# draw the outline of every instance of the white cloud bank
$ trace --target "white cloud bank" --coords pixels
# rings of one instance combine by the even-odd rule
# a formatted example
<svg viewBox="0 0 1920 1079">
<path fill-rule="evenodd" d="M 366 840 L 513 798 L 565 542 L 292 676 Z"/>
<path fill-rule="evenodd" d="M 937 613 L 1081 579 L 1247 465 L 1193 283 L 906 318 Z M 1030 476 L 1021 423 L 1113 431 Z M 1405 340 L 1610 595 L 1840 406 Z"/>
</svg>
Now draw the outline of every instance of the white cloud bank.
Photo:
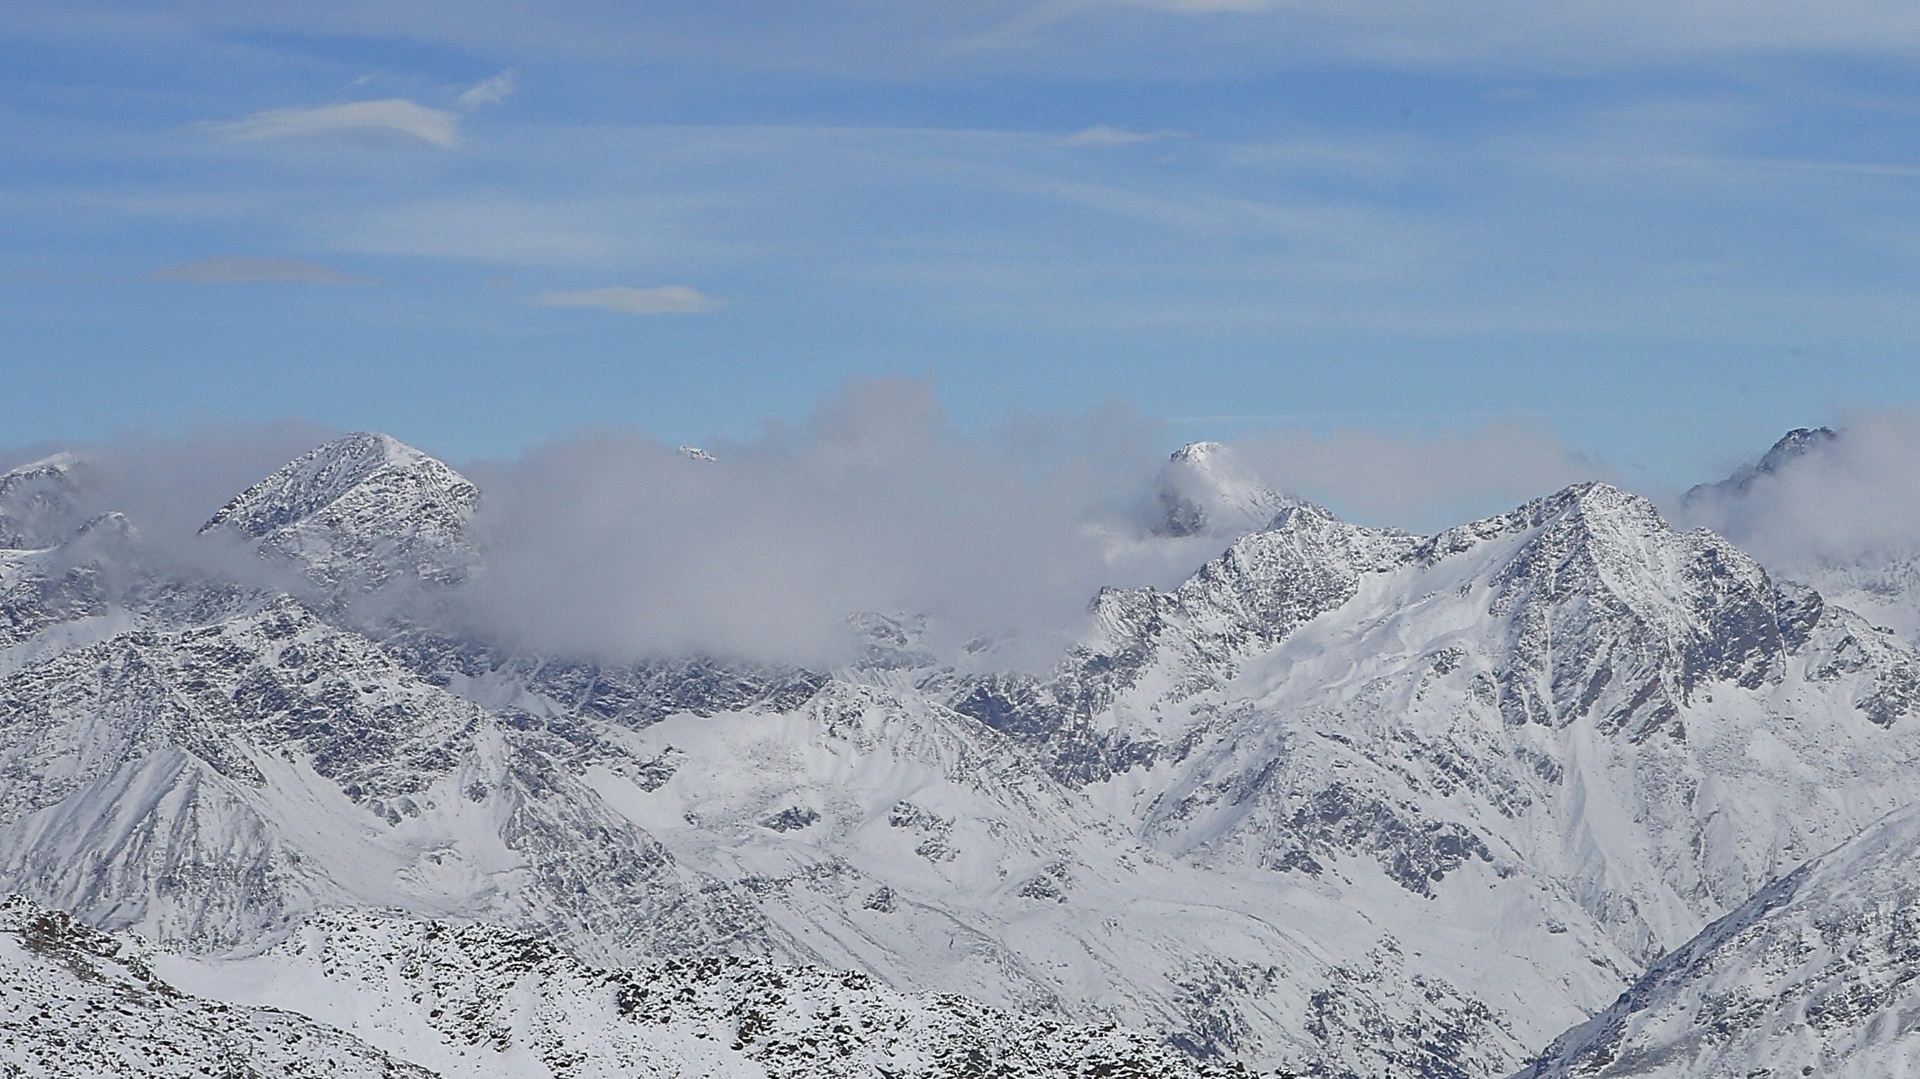
<svg viewBox="0 0 1920 1079">
<path fill-rule="evenodd" d="M 856 612 L 931 616 L 932 644 L 948 650 L 980 634 L 1002 642 L 982 663 L 1044 669 L 1085 629 L 1089 603 L 1102 586 L 1171 586 L 1226 547 L 1227 536 L 1149 536 L 1166 503 L 1151 496 L 1165 480 L 1166 453 L 1159 427 L 1118 406 L 1085 417 L 1027 419 L 981 437 L 957 430 L 924 381 L 888 379 L 852 383 L 796 427 L 772 427 L 758 439 L 712 444 L 713 461 L 637 432 L 588 432 L 556 440 L 512 460 L 457 464 L 483 492 L 472 528 L 486 564 L 450 608 L 441 594 L 419 616 L 454 616 L 491 639 L 538 650 L 619 661 L 691 653 L 813 665 L 848 659 L 858 646 L 846 622 Z M 1375 522 L 1429 530 L 1501 510 L 1604 471 L 1535 428 L 1508 422 L 1464 433 L 1402 438 L 1360 431 L 1321 436 L 1280 432 L 1239 440 L 1236 452 L 1260 479 Z M 284 424 L 198 432 L 183 438 L 132 437 L 81 451 L 100 462 L 105 482 L 85 510 L 125 509 L 156 556 L 241 577 L 262 573 L 257 561 L 226 567 L 193 531 L 228 498 L 325 437 L 309 425 Z M 1754 517 L 1825 551 L 1920 537 L 1920 419 L 1867 426 L 1847 456 L 1780 476 L 1780 488 L 1759 494 L 1784 515 Z M 11 464 L 56 447 L 37 447 L 0 460 Z"/>
<path fill-rule="evenodd" d="M 239 120 L 203 122 L 196 129 L 233 141 L 311 137 L 341 133 L 381 136 L 397 136 L 448 148 L 459 144 L 459 115 L 399 98 L 308 108 L 288 108 L 264 111 Z"/>
<path fill-rule="evenodd" d="M 645 288 L 622 286 L 610 286 L 574 291 L 544 291 L 533 297 L 532 302 L 541 306 L 564 307 L 587 307 L 638 315 L 699 314 L 712 312 L 723 306 L 725 301 L 706 295 L 691 287 L 678 285 Z"/>
<path fill-rule="evenodd" d="M 1862 413 L 1841 427 L 1832 440 L 1816 442 L 1808 451 L 1781 464 L 1772 472 L 1755 474 L 1742 489 L 1732 487 L 1699 491 L 1677 512 L 1686 522 L 1713 528 L 1752 552 L 1771 568 L 1787 575 L 1815 571 L 1827 565 L 1886 563 L 1920 556 L 1920 409 Z"/>
</svg>

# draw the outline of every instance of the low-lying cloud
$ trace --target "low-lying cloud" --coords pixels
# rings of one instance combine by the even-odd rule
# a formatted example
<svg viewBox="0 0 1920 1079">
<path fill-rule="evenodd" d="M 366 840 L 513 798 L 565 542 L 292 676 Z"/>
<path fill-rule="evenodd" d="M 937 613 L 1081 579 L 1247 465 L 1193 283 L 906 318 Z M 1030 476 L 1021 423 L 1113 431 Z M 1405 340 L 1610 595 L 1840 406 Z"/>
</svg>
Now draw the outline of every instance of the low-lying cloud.
<svg viewBox="0 0 1920 1079">
<path fill-rule="evenodd" d="M 472 466 L 468 473 L 484 492 L 475 527 L 488 564 L 474 591 L 477 618 L 536 647 L 603 655 L 704 652 L 813 664 L 847 657 L 849 614 L 932 615 L 929 630 L 938 637 L 991 635 L 1006 655 L 1050 656 L 1082 618 L 1099 585 L 1156 573 L 1115 546 L 1115 530 L 1159 463 L 1149 425 L 1120 412 L 979 441 L 955 432 L 926 383 L 886 380 L 856 384 L 818 409 L 805 425 L 748 442 L 714 444 L 712 462 L 641 435 L 596 432 L 555 442 L 514 461 Z"/>
<path fill-rule="evenodd" d="M 1838 564 L 1876 564 L 1920 556 L 1920 410 L 1887 410 L 1856 415 L 1839 428 L 1836 438 L 1814 442 L 1807 451 L 1780 464 L 1773 471 L 1754 474 L 1744 485 L 1697 490 L 1676 512 L 1684 522 L 1713 528 L 1743 546 L 1775 571 L 1791 576 Z"/>
<path fill-rule="evenodd" d="M 364 608 L 370 618 L 402 611 L 504 645 L 609 661 L 692 654 L 814 666 L 848 660 L 862 647 L 848 619 L 866 611 L 924 623 L 928 647 L 949 657 L 971 642 L 993 642 L 979 662 L 1001 668 L 1045 669 L 1086 629 L 1090 603 L 1102 587 L 1173 586 L 1226 546 L 1251 515 L 1203 528 L 1169 527 L 1167 493 L 1206 503 L 1190 486 L 1225 480 L 1232 506 L 1272 504 L 1243 496 L 1263 481 L 1369 522 L 1428 530 L 1516 504 L 1605 471 L 1536 429 L 1515 423 L 1420 439 L 1356 431 L 1323 436 L 1272 432 L 1209 451 L 1206 476 L 1168 461 L 1162 429 L 1118 404 L 1083 417 L 1019 418 L 983 435 L 958 430 L 924 380 L 882 379 L 851 383 L 796 426 L 772 426 L 759 438 L 708 444 L 711 460 L 638 432 L 594 431 L 563 437 L 513 459 L 456 464 L 482 492 L 470 529 L 483 563 L 456 591 L 384 592 Z M 81 514 L 123 511 L 137 528 L 144 563 L 258 583 L 270 579 L 261 559 L 195 533 L 229 498 L 333 434 L 303 423 L 207 429 L 180 436 L 133 435 L 81 450 L 93 469 Z M 1920 445 L 1920 424 L 1862 434 L 1859 453 L 1877 469 Z M 1901 480 L 1907 505 L 1920 505 L 1913 480 Z M 1920 532 L 1920 520 L 1905 520 L 1887 534 Z"/>
</svg>

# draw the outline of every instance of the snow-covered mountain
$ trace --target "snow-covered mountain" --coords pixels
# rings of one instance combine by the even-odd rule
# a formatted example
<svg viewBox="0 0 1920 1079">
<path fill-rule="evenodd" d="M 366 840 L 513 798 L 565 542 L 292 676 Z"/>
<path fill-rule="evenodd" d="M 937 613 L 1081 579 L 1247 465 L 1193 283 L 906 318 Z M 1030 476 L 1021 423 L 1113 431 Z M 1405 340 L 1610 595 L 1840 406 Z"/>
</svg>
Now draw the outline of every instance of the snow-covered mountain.
<svg viewBox="0 0 1920 1079">
<path fill-rule="evenodd" d="M 772 1076 L 819 1079 L 853 1076 L 1026 1076 L 1097 1075 L 1205 1079 L 1247 1075 L 1234 1064 L 1196 1062 L 1155 1038 L 1111 1025 L 1079 1026 L 998 1011 L 957 996 L 902 994 L 864 973 L 779 965 L 764 959 L 720 956 L 660 961 L 615 970 L 584 965 L 545 940 L 477 926 L 358 912 L 316 916 L 266 951 L 216 961 L 164 955 L 155 969 L 182 989 L 243 1006 L 292 1006 L 444 1076 Z"/>
<path fill-rule="evenodd" d="M 1809 454 L 1828 448 L 1839 436 L 1830 427 L 1793 429 L 1780 438 L 1755 462 L 1741 466 L 1723 480 L 1693 486 L 1683 495 L 1682 504 L 1689 507 L 1707 507 L 1713 503 L 1743 496 L 1751 492 L 1755 484 L 1766 477 L 1777 476 L 1791 463 Z"/>
<path fill-rule="evenodd" d="M 1681 500 L 1680 511 L 1691 520 L 1753 545 L 1776 573 L 1814 588 L 1830 603 L 1844 607 L 1897 634 L 1909 644 L 1920 645 L 1920 543 L 1902 527 L 1877 522 L 1906 520 L 1897 496 L 1875 490 L 1874 469 L 1912 472 L 1909 449 L 1889 438 L 1886 431 L 1796 429 L 1781 438 L 1754 463 L 1740 467 L 1724 480 L 1691 488 Z"/>
<path fill-rule="evenodd" d="M 102 934 L 69 917 L 12 896 L 0 903 L 0 1071 L 19 1076 L 73 1076 L 163 1079 L 239 1074 L 275 1079 L 298 1077 L 357 1079 L 429 1079 L 434 1073 L 391 1057 L 358 1038 L 291 1011 L 233 1005 L 184 994 L 154 973 L 152 959 L 138 944 Z"/>
<path fill-rule="evenodd" d="M 0 551 L 0 888 L 224 966 L 240 986 L 299 934 L 410 934 L 418 924 L 326 913 L 378 909 L 532 935 L 600 966 L 731 955 L 753 979 L 780 966 L 859 971 L 893 994 L 964 993 L 1018 1044 L 1022 1022 L 1145 1029 L 1186 1055 L 1322 1075 L 1502 1076 L 1614 999 L 1658 960 L 1783 875 L 1920 795 L 1920 659 L 1899 636 L 1766 569 L 1714 532 L 1674 530 L 1645 498 L 1585 483 L 1431 537 L 1361 527 L 1252 483 L 1222 447 L 1190 446 L 1162 476 L 1154 529 L 1172 543 L 1215 534 L 1226 549 L 1175 589 L 1108 589 L 1094 599 L 1095 629 L 1046 676 L 994 674 L 927 650 L 908 621 L 867 615 L 868 655 L 843 669 L 812 671 L 681 656 L 630 664 L 517 652 L 435 616 L 486 563 L 467 526 L 481 495 L 446 465 L 383 436 L 357 434 L 316 449 L 243 493 L 210 521 L 201 542 L 288 575 L 167 579 L 138 560 L 139 537 L 103 519 L 43 546 Z M 410 1013 L 399 984 L 369 975 L 314 994 L 343 1010 L 318 1017 L 391 1049 L 357 1014 Z M 58 485 L 35 504 L 59 518 Z"/>
<path fill-rule="evenodd" d="M 238 495 L 207 522 L 202 533 L 235 537 L 256 547 L 263 556 L 288 562 L 315 583 L 335 592 L 375 590 L 398 578 L 445 584 L 457 582 L 470 569 L 475 553 L 464 532 L 478 494 L 474 485 L 443 463 L 384 434 L 355 433 L 312 450 Z"/>
<path fill-rule="evenodd" d="M 30 549 L 54 547 L 70 537 L 79 522 L 73 519 L 73 510 L 84 480 L 85 463 L 72 453 L 59 453 L 27 464 L 0 475 L 0 549 Z"/>
<path fill-rule="evenodd" d="M 1297 502 L 1267 487 L 1236 457 L 1230 447 L 1214 442 L 1194 442 L 1174 452 L 1154 481 L 1148 512 L 1154 533 L 1174 537 L 1199 535 L 1230 537 L 1266 526 L 1277 514 Z"/>
<path fill-rule="evenodd" d="M 1659 961 L 1612 1006 L 1562 1037 L 1523 1073 L 1524 1079 L 1570 1079 L 1574 1077 L 1837 1076 L 1909 1076 L 1920 1072 L 1920 852 L 1919 804 L 1895 812 L 1839 848 L 1796 869 Z"/>
<path fill-rule="evenodd" d="M 388 914 L 335 912 L 305 921 L 266 951 L 215 961 L 152 952 L 141 940 L 112 937 L 14 895 L 0 906 L 0 1063 L 11 1075 L 136 1077 L 224 1075 L 340 1077 L 576 1077 L 616 1075 L 662 1079 L 840 1079 L 1097 1076 L 1163 1079 L 1246 1079 L 1236 1064 L 1196 1062 L 1147 1034 L 1118 1028 L 1075 1026 L 995 1011 L 959 997 L 899 994 L 863 973 L 777 966 L 764 960 L 717 956 L 610 969 L 586 966 L 543 940 L 473 924 L 455 925 Z"/>
</svg>

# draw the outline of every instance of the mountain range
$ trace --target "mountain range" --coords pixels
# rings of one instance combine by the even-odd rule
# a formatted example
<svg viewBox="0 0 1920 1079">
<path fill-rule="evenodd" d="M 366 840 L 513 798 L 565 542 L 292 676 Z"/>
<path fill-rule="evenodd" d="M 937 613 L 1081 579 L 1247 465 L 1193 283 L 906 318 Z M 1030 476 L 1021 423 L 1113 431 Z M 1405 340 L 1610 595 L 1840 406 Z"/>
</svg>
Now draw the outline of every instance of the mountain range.
<svg viewBox="0 0 1920 1079">
<path fill-rule="evenodd" d="M 483 491 L 443 463 L 384 435 L 355 434 L 316 448 L 232 498 L 192 541 L 205 557 L 160 559 L 128 518 L 91 509 L 92 463 L 61 454 L 0 476 L 0 889 L 0 952 L 14 1065 L 51 1074 L 147 1074 L 131 1055 L 202 1042 L 294 1074 L 1026 1075 L 1287 1073 L 1318 1076 L 1897 1074 L 1916 1053 L 1913 865 L 1920 864 L 1920 656 L 1910 635 L 1816 581 L 1784 580 L 1715 531 L 1678 529 L 1645 497 L 1586 482 L 1430 536 L 1364 527 L 1261 485 L 1215 443 L 1183 448 L 1163 472 L 1140 543 L 1217 540 L 1219 553 L 1176 587 L 1101 590 L 1087 631 L 1044 672 L 984 669 L 980 655 L 944 655 L 921 612 L 858 612 L 858 658 L 819 670 L 692 654 L 624 660 L 531 652 L 460 619 L 461 596 L 487 573 Z M 1752 468 L 1691 499 L 1728 499 L 1834 436 L 1794 432 Z M 67 1052 L 118 1039 L 122 1063 Z"/>
</svg>

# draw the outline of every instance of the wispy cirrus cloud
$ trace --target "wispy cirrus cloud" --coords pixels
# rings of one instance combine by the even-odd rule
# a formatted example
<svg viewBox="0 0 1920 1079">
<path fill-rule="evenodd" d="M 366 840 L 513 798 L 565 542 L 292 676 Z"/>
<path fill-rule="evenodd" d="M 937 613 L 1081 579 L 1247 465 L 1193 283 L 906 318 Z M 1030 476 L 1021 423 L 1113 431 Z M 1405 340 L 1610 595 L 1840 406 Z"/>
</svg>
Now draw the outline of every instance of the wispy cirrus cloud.
<svg viewBox="0 0 1920 1079">
<path fill-rule="evenodd" d="M 514 69 L 509 68 L 490 78 L 474 85 L 459 95 L 457 102 L 461 107 L 469 109 L 503 102 L 516 91 L 517 74 Z"/>
<path fill-rule="evenodd" d="M 564 307 L 587 307 L 638 315 L 697 314 L 712 312 L 723 306 L 725 301 L 706 295 L 691 287 L 678 285 L 645 288 L 625 286 L 611 286 L 572 291 L 543 291 L 532 298 L 532 302 L 541 306 Z"/>
<path fill-rule="evenodd" d="M 160 268 L 148 274 L 146 279 L 154 282 L 228 285 L 234 284 L 273 283 L 324 286 L 352 286 L 377 284 L 376 279 L 348 274 L 322 264 L 303 260 L 241 256 L 218 256 Z"/>
<path fill-rule="evenodd" d="M 459 144 L 458 114 L 399 98 L 308 108 L 286 108 L 263 111 L 235 121 L 208 121 L 195 125 L 195 129 L 232 141 L 311 137 L 334 134 L 356 134 L 414 139 L 445 148 Z"/>
<path fill-rule="evenodd" d="M 1182 133 L 1165 130 L 1140 132 L 1103 124 L 1091 126 L 1058 139 L 1059 145 L 1102 147 L 1139 144 L 1169 138 L 1181 137 Z"/>
</svg>

